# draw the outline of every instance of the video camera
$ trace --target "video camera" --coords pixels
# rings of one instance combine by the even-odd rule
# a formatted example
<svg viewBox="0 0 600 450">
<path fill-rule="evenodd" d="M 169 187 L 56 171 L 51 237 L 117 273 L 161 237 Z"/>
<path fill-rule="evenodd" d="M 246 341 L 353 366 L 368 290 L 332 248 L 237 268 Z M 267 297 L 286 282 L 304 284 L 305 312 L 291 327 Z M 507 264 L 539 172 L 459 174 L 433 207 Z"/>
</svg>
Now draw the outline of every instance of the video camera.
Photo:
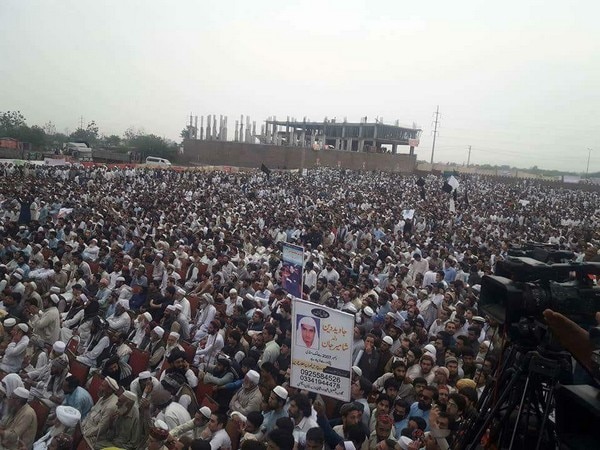
<svg viewBox="0 0 600 450">
<path fill-rule="evenodd" d="M 583 327 L 595 324 L 595 313 L 600 310 L 600 287 L 594 286 L 591 275 L 600 275 L 600 263 L 568 263 L 548 264 L 529 257 L 508 257 L 508 259 L 497 263 L 495 275 L 482 277 L 480 300 L 479 304 L 482 311 L 497 321 L 509 326 L 518 323 L 522 318 L 531 317 L 542 322 L 542 314 L 545 309 L 549 308 L 566 316 Z"/>
</svg>

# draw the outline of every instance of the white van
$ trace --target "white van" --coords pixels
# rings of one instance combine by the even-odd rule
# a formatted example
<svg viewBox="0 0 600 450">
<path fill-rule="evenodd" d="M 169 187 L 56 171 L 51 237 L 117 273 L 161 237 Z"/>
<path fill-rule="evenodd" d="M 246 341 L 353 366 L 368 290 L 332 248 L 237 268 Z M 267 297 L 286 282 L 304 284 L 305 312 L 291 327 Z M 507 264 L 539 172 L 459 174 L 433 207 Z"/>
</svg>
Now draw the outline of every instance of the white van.
<svg viewBox="0 0 600 450">
<path fill-rule="evenodd" d="M 170 161 L 166 159 L 158 157 L 149 156 L 145 159 L 146 164 L 153 165 L 166 166 L 170 166 L 172 165 Z"/>
</svg>

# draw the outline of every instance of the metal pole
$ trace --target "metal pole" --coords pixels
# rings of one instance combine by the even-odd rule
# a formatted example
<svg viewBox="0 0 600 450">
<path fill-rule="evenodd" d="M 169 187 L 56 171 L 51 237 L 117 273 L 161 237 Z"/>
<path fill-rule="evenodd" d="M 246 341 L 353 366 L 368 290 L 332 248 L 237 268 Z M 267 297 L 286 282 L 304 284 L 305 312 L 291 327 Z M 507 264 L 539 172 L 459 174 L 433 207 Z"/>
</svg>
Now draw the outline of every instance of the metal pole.
<svg viewBox="0 0 600 450">
<path fill-rule="evenodd" d="M 588 156 L 587 163 L 586 174 L 586 178 L 589 178 L 589 170 L 590 158 L 592 149 L 590 148 L 588 148 Z"/>
<path fill-rule="evenodd" d="M 435 146 L 437 131 L 438 124 L 439 110 L 439 104 L 436 109 L 435 116 L 435 123 L 433 135 L 433 141 L 431 155 L 431 163 L 432 169 L 433 171 L 434 154 Z"/>
<path fill-rule="evenodd" d="M 471 150 L 471 145 L 469 145 L 469 150 L 468 157 L 467 166 L 468 168 L 470 164 Z"/>
</svg>

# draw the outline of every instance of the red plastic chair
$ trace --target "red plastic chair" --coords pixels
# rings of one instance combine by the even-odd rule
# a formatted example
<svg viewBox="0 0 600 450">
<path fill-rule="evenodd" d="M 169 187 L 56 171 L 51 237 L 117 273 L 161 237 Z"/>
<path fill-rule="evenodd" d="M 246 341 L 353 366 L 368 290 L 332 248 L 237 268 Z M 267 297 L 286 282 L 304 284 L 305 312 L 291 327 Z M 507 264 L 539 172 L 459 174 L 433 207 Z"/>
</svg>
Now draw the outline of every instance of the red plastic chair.
<svg viewBox="0 0 600 450">
<path fill-rule="evenodd" d="M 79 380 L 81 387 L 86 385 L 90 369 L 90 366 L 86 365 L 75 359 L 70 359 L 70 372 L 73 376 Z"/>
<path fill-rule="evenodd" d="M 150 353 L 146 351 L 134 347 L 130 356 L 128 363 L 131 367 L 133 376 L 136 376 L 143 371 L 148 370 L 150 357 Z"/>
<path fill-rule="evenodd" d="M 37 423 L 36 440 L 41 437 L 49 415 L 50 413 L 50 408 L 45 404 L 35 397 L 30 403 L 29 401 L 29 406 L 36 412 Z"/>
</svg>

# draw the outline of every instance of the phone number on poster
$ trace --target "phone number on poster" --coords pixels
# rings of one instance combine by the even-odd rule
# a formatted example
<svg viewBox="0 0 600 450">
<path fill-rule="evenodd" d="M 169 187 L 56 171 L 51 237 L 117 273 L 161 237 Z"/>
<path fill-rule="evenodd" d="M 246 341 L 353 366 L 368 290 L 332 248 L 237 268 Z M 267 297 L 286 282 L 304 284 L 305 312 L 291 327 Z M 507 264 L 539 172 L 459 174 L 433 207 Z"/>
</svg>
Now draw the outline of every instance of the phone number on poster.
<svg viewBox="0 0 600 450">
<path fill-rule="evenodd" d="M 301 369 L 300 374 L 300 380 L 305 382 L 325 385 L 334 388 L 339 389 L 341 381 L 340 377 L 333 375 L 327 374 L 320 372 L 315 372 L 305 369 Z"/>
</svg>

